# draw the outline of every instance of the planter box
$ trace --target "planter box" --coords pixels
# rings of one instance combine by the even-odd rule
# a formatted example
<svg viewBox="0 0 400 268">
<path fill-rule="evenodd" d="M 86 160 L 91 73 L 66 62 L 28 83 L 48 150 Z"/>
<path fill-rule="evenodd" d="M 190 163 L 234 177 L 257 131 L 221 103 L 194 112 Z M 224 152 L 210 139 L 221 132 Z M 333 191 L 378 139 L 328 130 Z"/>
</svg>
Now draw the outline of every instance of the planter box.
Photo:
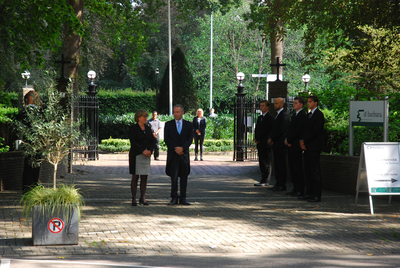
<svg viewBox="0 0 400 268">
<path fill-rule="evenodd" d="M 40 206 L 36 206 L 33 208 L 32 221 L 32 232 L 33 244 L 34 246 L 41 245 L 77 245 L 79 238 L 79 231 L 78 208 L 74 208 L 73 206 L 69 206 L 69 217 L 68 219 L 62 210 L 56 211 L 52 214 L 48 213 L 43 214 L 40 210 Z"/>
</svg>

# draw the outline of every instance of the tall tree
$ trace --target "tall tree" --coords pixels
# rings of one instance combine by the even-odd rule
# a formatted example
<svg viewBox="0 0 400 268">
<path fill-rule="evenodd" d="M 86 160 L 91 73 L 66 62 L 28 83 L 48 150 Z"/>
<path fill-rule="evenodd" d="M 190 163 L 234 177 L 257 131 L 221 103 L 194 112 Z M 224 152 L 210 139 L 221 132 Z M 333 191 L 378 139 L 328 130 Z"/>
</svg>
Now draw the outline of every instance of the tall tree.
<svg viewBox="0 0 400 268">
<path fill-rule="evenodd" d="M 173 105 L 180 104 L 184 106 L 186 112 L 193 113 L 198 109 L 197 98 L 197 92 L 194 81 L 192 73 L 190 69 L 187 61 L 181 49 L 177 47 L 172 57 L 172 61 L 173 91 L 172 93 L 173 97 Z M 165 70 L 160 89 L 159 100 L 160 113 L 168 113 L 169 109 L 169 66 L 167 66 L 166 70 Z"/>
</svg>

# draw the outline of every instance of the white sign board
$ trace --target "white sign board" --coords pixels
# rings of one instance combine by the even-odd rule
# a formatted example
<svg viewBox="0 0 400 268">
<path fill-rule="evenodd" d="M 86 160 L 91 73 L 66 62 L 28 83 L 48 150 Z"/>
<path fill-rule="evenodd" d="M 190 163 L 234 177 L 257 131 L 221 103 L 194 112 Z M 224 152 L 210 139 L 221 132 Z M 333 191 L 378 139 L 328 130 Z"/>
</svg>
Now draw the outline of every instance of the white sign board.
<svg viewBox="0 0 400 268">
<path fill-rule="evenodd" d="M 367 175 L 368 187 L 369 193 L 372 195 L 399 194 L 400 194 L 400 182 L 399 143 L 381 143 L 383 144 L 375 143 L 364 143 L 363 147 L 364 151 L 365 163 Z"/>
<path fill-rule="evenodd" d="M 369 125 L 372 123 L 379 123 L 384 124 L 384 117 L 385 101 L 351 101 L 352 108 L 352 112 L 350 115 L 350 119 L 353 125 Z"/>
<path fill-rule="evenodd" d="M 349 104 L 349 155 L 353 157 L 353 141 L 354 143 L 353 134 L 353 126 L 368 126 L 383 127 L 383 142 L 388 142 L 389 104 L 388 99 L 386 96 L 384 101 L 355 101 L 351 100 Z"/>
<path fill-rule="evenodd" d="M 370 201 L 371 214 L 375 214 L 373 212 L 372 195 L 400 195 L 400 143 L 394 142 L 372 142 L 370 143 L 363 143 L 360 159 L 356 192 L 356 203 L 357 205 L 358 193 L 361 192 L 360 187 L 363 177 L 366 176 Z"/>
</svg>

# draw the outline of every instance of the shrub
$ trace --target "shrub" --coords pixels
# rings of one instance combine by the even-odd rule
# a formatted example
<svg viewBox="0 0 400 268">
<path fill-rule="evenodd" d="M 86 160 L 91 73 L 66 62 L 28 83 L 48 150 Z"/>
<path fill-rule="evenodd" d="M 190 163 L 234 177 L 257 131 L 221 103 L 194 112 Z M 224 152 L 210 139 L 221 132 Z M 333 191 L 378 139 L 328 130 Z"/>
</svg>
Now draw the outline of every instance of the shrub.
<svg viewBox="0 0 400 268">
<path fill-rule="evenodd" d="M 114 139 L 110 138 L 101 140 L 101 144 L 99 145 L 99 149 L 104 151 L 113 152 L 125 152 L 130 150 L 130 143 L 129 139 Z M 205 152 L 226 151 L 233 151 L 233 140 L 205 140 L 204 142 Z M 160 140 L 160 151 L 167 151 L 167 147 L 164 140 Z"/>
<path fill-rule="evenodd" d="M 217 117 L 207 118 L 206 137 L 206 139 L 233 139 L 234 135 L 234 117 L 231 115 L 221 115 Z"/>
<path fill-rule="evenodd" d="M 101 115 L 122 115 L 130 113 L 135 113 L 139 109 L 146 109 L 150 114 L 155 108 L 155 92 L 149 91 L 145 92 L 141 92 L 129 90 L 118 90 L 114 91 L 106 90 L 99 90 L 97 95 L 99 102 L 99 111 Z"/>
</svg>

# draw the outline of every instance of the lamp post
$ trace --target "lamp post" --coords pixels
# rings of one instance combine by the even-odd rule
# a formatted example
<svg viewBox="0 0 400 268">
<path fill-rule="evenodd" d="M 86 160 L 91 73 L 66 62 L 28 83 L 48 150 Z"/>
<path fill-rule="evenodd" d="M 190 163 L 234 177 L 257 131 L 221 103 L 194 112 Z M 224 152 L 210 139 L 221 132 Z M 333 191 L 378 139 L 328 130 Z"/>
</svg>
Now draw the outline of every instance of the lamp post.
<svg viewBox="0 0 400 268">
<path fill-rule="evenodd" d="M 245 77 L 244 73 L 240 72 L 238 73 L 237 73 L 236 77 L 238 81 L 237 92 L 235 95 L 237 96 L 236 107 L 236 112 L 237 118 L 236 122 L 235 145 L 234 143 L 235 151 L 235 157 L 236 161 L 244 161 L 244 133 L 245 129 L 244 122 L 244 102 L 246 94 L 247 93 L 243 93 L 244 91 L 244 86 L 242 85 L 242 81 L 243 81 Z"/>
<path fill-rule="evenodd" d="M 28 79 L 29 79 L 31 74 L 30 73 L 30 72 L 26 70 L 24 73 L 21 73 L 22 78 L 26 81 L 25 85 L 26 89 L 28 85 L 27 84 Z"/>
<path fill-rule="evenodd" d="M 302 76 L 302 80 L 305 84 L 305 89 L 307 93 L 308 91 L 308 82 L 309 82 L 311 77 L 309 76 L 311 75 L 305 74 L 306 75 Z"/>
<path fill-rule="evenodd" d="M 91 82 L 90 82 L 88 86 L 88 90 L 87 95 L 90 96 L 95 96 L 97 94 L 96 90 L 96 86 L 93 81 L 96 77 L 96 72 L 92 70 L 90 70 L 87 74 L 87 75 Z"/>
<path fill-rule="evenodd" d="M 98 159 L 98 136 L 99 132 L 98 125 L 98 107 L 98 102 L 96 96 L 97 92 L 96 91 L 96 85 L 93 81 L 96 77 L 96 71 L 90 70 L 87 74 L 88 78 L 91 80 L 88 86 L 88 91 L 86 94 L 88 95 L 87 100 L 87 106 L 89 107 L 84 109 L 87 114 L 88 124 L 88 129 L 90 130 L 90 134 L 91 138 L 89 142 L 88 151 L 88 160 L 94 160 Z"/>
<path fill-rule="evenodd" d="M 159 72 L 159 68 L 157 68 L 155 69 L 156 79 L 156 110 L 158 113 L 158 80 Z"/>
</svg>

